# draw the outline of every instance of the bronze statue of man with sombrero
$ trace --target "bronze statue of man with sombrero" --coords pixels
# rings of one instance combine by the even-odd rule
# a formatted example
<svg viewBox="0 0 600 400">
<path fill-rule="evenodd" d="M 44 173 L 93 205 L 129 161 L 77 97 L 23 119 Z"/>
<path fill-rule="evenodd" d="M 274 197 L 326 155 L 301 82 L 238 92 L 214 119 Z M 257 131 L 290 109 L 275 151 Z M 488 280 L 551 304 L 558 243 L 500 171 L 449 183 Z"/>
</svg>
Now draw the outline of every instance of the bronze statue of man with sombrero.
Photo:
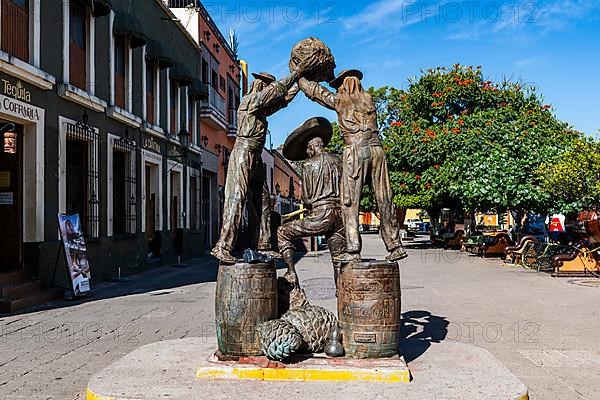
<svg viewBox="0 0 600 400">
<path fill-rule="evenodd" d="M 348 261 L 360 259 L 362 245 L 359 229 L 359 206 L 363 186 L 370 183 L 378 208 L 381 225 L 381 234 L 389 254 L 386 259 L 390 261 L 397 261 L 406 257 L 400 238 L 386 158 L 380 141 L 375 104 L 370 94 L 362 88 L 361 81 L 363 74 L 357 70 L 344 70 L 329 84 L 338 92 L 334 93 L 318 83 L 304 78 L 299 78 L 299 86 L 308 98 L 327 108 L 337 111 L 338 123 L 344 138 L 345 144 L 343 155 L 343 171 L 341 183 L 342 191 L 341 196 L 344 219 L 346 227 L 347 249 L 350 256 Z"/>
<path fill-rule="evenodd" d="M 249 226 L 255 230 L 252 247 L 263 253 L 272 255 L 271 245 L 270 216 L 272 208 L 270 195 L 266 181 L 266 171 L 261 158 L 268 130 L 267 117 L 288 105 L 298 92 L 297 79 L 302 70 L 298 69 L 279 81 L 272 75 L 267 73 L 253 73 L 254 79 L 248 94 L 243 97 L 237 112 L 238 128 L 236 139 L 229 161 L 225 186 L 225 202 L 220 239 L 210 253 L 222 262 L 232 264 L 238 261 L 231 253 L 241 226 L 243 210 L 247 199 L 251 216 L 258 221 L 250 221 Z"/>
<path fill-rule="evenodd" d="M 293 242 L 298 239 L 306 237 L 325 236 L 334 265 L 334 273 L 336 281 L 339 268 L 339 261 L 345 253 L 346 248 L 345 232 L 340 202 L 340 181 L 342 174 L 342 163 L 338 157 L 327 152 L 324 147 L 330 142 L 332 135 L 332 125 L 326 118 L 316 117 L 308 120 L 288 136 L 283 148 L 283 154 L 286 159 L 294 161 L 304 160 L 301 167 L 302 177 L 302 201 L 308 212 L 303 219 L 294 220 L 280 226 L 277 233 L 279 249 L 288 268 L 285 278 L 291 283 L 299 287 L 293 259 L 294 247 Z"/>
</svg>

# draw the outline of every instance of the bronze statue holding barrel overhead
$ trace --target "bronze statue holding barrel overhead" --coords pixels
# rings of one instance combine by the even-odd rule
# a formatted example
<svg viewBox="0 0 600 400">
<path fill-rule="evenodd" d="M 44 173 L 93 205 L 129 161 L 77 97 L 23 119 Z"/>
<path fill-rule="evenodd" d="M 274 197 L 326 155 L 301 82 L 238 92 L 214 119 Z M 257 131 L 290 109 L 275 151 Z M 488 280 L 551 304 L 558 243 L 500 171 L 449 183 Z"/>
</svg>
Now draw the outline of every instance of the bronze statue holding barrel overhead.
<svg viewBox="0 0 600 400">
<path fill-rule="evenodd" d="M 347 250 L 353 260 L 359 261 L 362 244 L 359 231 L 359 208 L 363 185 L 370 184 L 378 206 L 381 224 L 381 234 L 389 253 L 387 261 L 397 261 L 406 257 L 400 238 L 386 158 L 380 141 L 375 104 L 370 94 L 363 89 L 361 84 L 362 74 L 359 70 L 344 70 L 329 85 L 338 91 L 334 93 L 318 83 L 302 78 L 298 81 L 300 88 L 308 98 L 328 108 L 336 111 L 338 115 L 338 123 L 344 138 L 345 144 L 343 155 L 342 194 L 342 202 L 346 228 Z"/>
<path fill-rule="evenodd" d="M 294 86 L 297 80 L 298 73 L 293 71 L 291 75 L 279 81 L 272 75 L 267 73 L 253 74 L 255 78 L 248 94 L 243 97 L 237 113 L 239 126 L 234 147 L 230 156 L 225 187 L 225 204 L 223 214 L 223 223 L 219 240 L 210 253 L 222 262 L 232 264 L 238 260 L 231 254 L 242 223 L 242 214 L 246 200 L 257 220 L 248 224 L 259 232 L 253 236 L 258 241 L 251 246 L 265 253 L 271 252 L 270 214 L 272 210 L 270 195 L 265 176 L 265 169 L 261 158 L 268 130 L 267 117 L 288 105 L 298 92 L 297 86 Z"/>
</svg>

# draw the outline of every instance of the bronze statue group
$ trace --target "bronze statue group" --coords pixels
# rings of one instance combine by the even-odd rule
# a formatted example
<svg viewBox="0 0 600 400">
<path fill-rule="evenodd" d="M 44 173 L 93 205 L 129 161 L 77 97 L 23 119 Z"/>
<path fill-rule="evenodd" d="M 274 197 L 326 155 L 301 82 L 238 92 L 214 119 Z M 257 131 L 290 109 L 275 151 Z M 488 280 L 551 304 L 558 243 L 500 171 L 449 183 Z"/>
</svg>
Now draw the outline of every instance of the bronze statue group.
<svg viewBox="0 0 600 400">
<path fill-rule="evenodd" d="M 282 258 L 289 268 L 285 278 L 292 284 L 298 286 L 293 257 L 295 240 L 304 237 L 325 236 L 333 260 L 336 276 L 342 263 L 361 260 L 362 243 L 359 231 L 359 206 L 363 185 L 370 185 L 377 204 L 381 225 L 381 234 L 389 254 L 385 260 L 397 261 L 407 257 L 400 239 L 386 159 L 380 140 L 374 101 L 361 85 L 362 73 L 357 70 L 344 70 L 332 80 L 335 63 L 327 46 L 317 39 L 309 38 L 298 43 L 292 51 L 289 76 L 279 80 L 269 73 L 257 73 L 248 93 L 244 96 L 238 110 L 238 130 L 235 144 L 230 157 L 225 189 L 225 203 L 221 235 L 211 254 L 225 264 L 234 264 L 239 261 L 232 253 L 241 225 L 245 204 L 257 223 L 249 224 L 254 230 L 254 248 L 261 253 Z M 279 253 L 275 252 L 271 244 L 271 200 L 265 176 L 265 170 L 261 157 L 268 129 L 267 118 L 290 103 L 299 92 L 303 92 L 308 98 L 337 113 L 339 126 L 345 142 L 342 160 L 324 149 L 332 138 L 332 125 L 322 117 L 311 118 L 289 135 L 283 149 L 284 157 L 294 161 L 302 161 L 302 201 L 307 211 L 303 218 L 288 222 L 279 227 L 277 233 Z M 328 81 L 332 91 L 323 85 L 322 81 Z"/>
</svg>

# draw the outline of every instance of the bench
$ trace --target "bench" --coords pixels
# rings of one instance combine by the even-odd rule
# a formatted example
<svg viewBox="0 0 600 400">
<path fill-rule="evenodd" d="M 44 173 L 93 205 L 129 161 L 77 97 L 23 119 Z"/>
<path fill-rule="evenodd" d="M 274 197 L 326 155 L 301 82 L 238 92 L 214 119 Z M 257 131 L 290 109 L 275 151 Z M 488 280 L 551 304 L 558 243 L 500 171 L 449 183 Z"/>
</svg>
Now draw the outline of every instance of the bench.
<svg viewBox="0 0 600 400">
<path fill-rule="evenodd" d="M 536 237 L 529 235 L 526 236 L 524 236 L 516 246 L 508 246 L 505 251 L 506 256 L 505 263 L 519 265 L 522 263 L 522 258 L 531 243 L 540 243 Z"/>
<path fill-rule="evenodd" d="M 556 277 L 563 276 L 590 276 L 600 277 L 600 247 L 591 248 L 589 244 L 585 243 L 574 247 L 575 251 L 568 254 L 560 254 L 553 257 L 552 261 L 553 271 L 552 275 Z"/>
<path fill-rule="evenodd" d="M 464 231 L 462 230 L 457 230 L 453 235 L 453 236 L 448 239 L 445 245 L 446 250 L 447 249 L 452 249 L 457 250 L 461 249 L 464 239 Z"/>
<path fill-rule="evenodd" d="M 497 234 L 486 236 L 483 245 L 481 249 L 481 253 L 484 257 L 499 256 L 503 257 L 508 246 L 513 244 L 511 239 L 507 233 L 497 233 Z"/>
<path fill-rule="evenodd" d="M 571 255 L 576 252 L 576 248 L 572 246 L 568 246 L 549 243 L 533 243 L 524 254 L 522 260 L 523 260 L 522 264 L 526 267 L 541 272 L 554 272 L 554 257 L 561 255 Z"/>
</svg>

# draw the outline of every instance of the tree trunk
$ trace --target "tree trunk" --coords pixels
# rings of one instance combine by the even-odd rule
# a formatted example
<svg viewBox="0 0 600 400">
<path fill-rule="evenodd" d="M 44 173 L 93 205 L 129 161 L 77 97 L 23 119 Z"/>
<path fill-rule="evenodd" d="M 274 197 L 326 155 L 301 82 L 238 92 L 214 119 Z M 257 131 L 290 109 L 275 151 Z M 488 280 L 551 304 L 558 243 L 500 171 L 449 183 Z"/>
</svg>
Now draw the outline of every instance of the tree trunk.
<svg viewBox="0 0 600 400">
<path fill-rule="evenodd" d="M 405 226 L 405 221 L 407 210 L 407 208 L 396 208 L 396 215 L 400 229 L 404 229 L 405 231 L 407 228 L 406 224 Z"/>
</svg>

